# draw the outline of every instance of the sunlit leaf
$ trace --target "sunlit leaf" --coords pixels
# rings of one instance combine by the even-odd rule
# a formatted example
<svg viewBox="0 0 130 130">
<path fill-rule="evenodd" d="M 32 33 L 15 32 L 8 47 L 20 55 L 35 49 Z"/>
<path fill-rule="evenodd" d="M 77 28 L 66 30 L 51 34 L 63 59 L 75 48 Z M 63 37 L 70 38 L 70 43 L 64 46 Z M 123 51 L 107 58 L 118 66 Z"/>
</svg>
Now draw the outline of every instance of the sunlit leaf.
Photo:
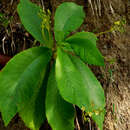
<svg viewBox="0 0 130 130">
<path fill-rule="evenodd" d="M 100 84 L 94 75 L 91 71 L 81 60 L 74 56 L 70 56 L 62 50 L 59 47 L 58 51 L 58 55 L 56 61 L 56 79 L 58 86 L 59 91 L 61 95 L 64 99 L 65 100 L 71 103 L 76 105 L 82 109 L 84 106 L 85 108 L 85 112 L 90 113 L 91 111 L 92 115 L 92 116 L 97 113 L 99 114 L 102 113 L 103 110 L 104 112 L 105 102 L 104 92 Z M 99 120 L 100 116 L 96 116 L 97 121 L 96 119 L 95 121 L 100 128 L 101 128 L 103 124 L 103 120 L 99 122 Z M 101 123 L 102 121 L 102 125 Z"/>
<path fill-rule="evenodd" d="M 55 69 L 54 71 L 55 68 L 53 67 L 49 77 L 47 89 L 46 100 L 46 114 L 48 121 L 51 126 L 53 130 L 74 130 L 74 125 L 75 111 L 73 105 L 69 103 L 64 100 L 63 99 L 60 95 L 58 90 L 56 81 L 55 76 L 55 71 L 54 73 Z"/>
<path fill-rule="evenodd" d="M 85 62 L 89 64 L 98 65 L 102 66 L 103 64 L 104 66 L 104 61 L 103 57 L 100 52 L 96 46 L 96 42 L 97 38 L 96 37 L 93 33 L 87 32 L 79 32 L 70 37 L 66 39 L 66 42 L 70 43 L 70 44 L 74 50 L 76 54 L 76 55 L 80 56 L 81 59 Z"/>
<path fill-rule="evenodd" d="M 75 30 L 80 27 L 81 23 L 82 24 L 85 17 L 85 14 L 83 10 L 83 7 L 71 2 L 65 2 L 59 6 L 56 10 L 55 16 L 54 20 L 55 18 L 54 30 L 55 34 L 55 38 L 57 41 L 61 41 L 71 32 Z"/>
</svg>

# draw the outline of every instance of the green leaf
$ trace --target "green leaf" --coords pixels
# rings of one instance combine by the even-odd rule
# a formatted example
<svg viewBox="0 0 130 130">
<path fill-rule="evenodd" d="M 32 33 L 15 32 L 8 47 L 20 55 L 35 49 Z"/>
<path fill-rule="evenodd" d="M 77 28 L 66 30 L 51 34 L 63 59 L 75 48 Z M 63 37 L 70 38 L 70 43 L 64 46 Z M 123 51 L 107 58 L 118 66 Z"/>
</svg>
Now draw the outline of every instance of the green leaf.
<svg viewBox="0 0 130 130">
<path fill-rule="evenodd" d="M 43 82 L 39 83 L 39 85 L 38 85 L 36 90 L 35 88 L 35 92 L 32 97 L 29 101 L 28 103 L 24 104 L 25 107 L 19 112 L 20 116 L 25 123 L 26 125 L 27 126 L 32 129 L 35 130 L 39 130 L 40 127 L 46 118 L 45 113 L 45 95 L 46 89 L 44 84 L 41 83 Z M 44 79 L 41 79 L 41 82 L 43 80 Z"/>
<path fill-rule="evenodd" d="M 70 43 L 76 54 L 76 55 L 80 56 L 81 59 L 86 63 L 96 65 L 102 66 L 104 65 L 104 61 L 103 57 L 100 52 L 96 46 L 96 42 L 97 38 L 96 37 L 93 33 L 89 32 L 79 32 L 70 37 L 66 39 L 66 42 Z"/>
<path fill-rule="evenodd" d="M 81 60 L 74 56 L 70 56 L 63 51 L 59 47 L 56 62 L 56 79 L 61 96 L 67 101 L 71 103 L 76 105 L 82 109 L 83 108 L 85 108 L 85 110 L 88 114 L 92 113 L 92 117 L 98 113 L 102 113 L 103 110 L 104 112 L 105 100 L 104 92 L 100 84 L 94 75 L 91 71 Z M 95 121 L 100 128 L 102 127 L 101 124 L 102 121 L 102 125 L 103 124 L 103 120 L 98 123 L 100 116 L 96 116 L 97 121 L 96 119 Z"/>
<path fill-rule="evenodd" d="M 45 43 L 42 35 L 42 30 L 41 28 L 42 20 L 39 15 L 40 11 L 41 8 L 35 4 L 32 3 L 28 0 L 20 0 L 20 2 L 17 9 L 18 11 L 18 13 L 20 17 L 21 21 L 25 28 L 35 39 L 41 43 Z"/>
<path fill-rule="evenodd" d="M 82 24 L 85 17 L 85 14 L 83 10 L 83 7 L 71 2 L 65 2 L 59 6 L 56 10 L 55 16 L 54 20 L 55 19 L 54 27 L 55 37 L 56 41 L 61 41 L 71 32 L 79 28 L 81 24 Z"/>
<path fill-rule="evenodd" d="M 46 67 L 50 59 L 51 53 L 49 49 L 42 47 L 36 47 L 24 51 L 18 54 L 8 62 L 8 63 L 5 67 L 0 73 L 0 111 L 2 112 L 2 116 L 6 126 L 9 122 L 17 112 L 21 111 L 25 106 L 26 108 L 26 104 L 30 102 L 33 95 L 34 95 L 35 91 L 38 91 L 37 88 L 41 82 L 41 81 L 44 77 Z"/>
<path fill-rule="evenodd" d="M 98 112 L 97 110 L 96 113 L 95 112 L 92 116 L 92 118 L 97 124 L 100 129 L 101 130 L 103 130 L 103 123 L 105 115 L 105 109 L 103 110 Z"/>
<path fill-rule="evenodd" d="M 55 77 L 55 68 L 53 67 L 49 77 L 47 90 L 46 101 L 46 114 L 48 121 L 51 126 L 53 130 L 74 130 L 74 125 L 75 111 L 73 105 L 67 102 L 61 97 L 57 88 L 57 85 Z"/>
</svg>

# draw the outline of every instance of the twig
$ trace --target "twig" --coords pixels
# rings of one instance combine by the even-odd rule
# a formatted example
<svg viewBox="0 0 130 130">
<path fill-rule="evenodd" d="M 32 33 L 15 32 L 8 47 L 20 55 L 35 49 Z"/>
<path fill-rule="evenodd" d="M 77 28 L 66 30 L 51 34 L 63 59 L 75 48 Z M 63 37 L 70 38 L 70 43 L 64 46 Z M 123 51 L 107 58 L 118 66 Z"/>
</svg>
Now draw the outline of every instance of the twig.
<svg viewBox="0 0 130 130">
<path fill-rule="evenodd" d="M 92 130 L 91 120 L 90 122 L 89 120 L 89 129 Z"/>
<path fill-rule="evenodd" d="M 114 10 L 111 3 L 109 3 L 110 7 L 110 9 L 113 15 L 115 14 L 114 11 Z"/>
<path fill-rule="evenodd" d="M 101 2 L 102 1 L 98 0 L 98 4 L 99 16 L 101 16 Z"/>
<path fill-rule="evenodd" d="M 88 1 L 91 6 L 91 8 L 94 16 L 94 9 L 92 3 L 92 2 L 93 1 L 89 0 Z"/>
<path fill-rule="evenodd" d="M 3 53 L 6 54 L 5 49 L 5 45 L 4 47 L 6 36 L 4 36 L 2 40 L 2 45 Z"/>
<path fill-rule="evenodd" d="M 15 49 L 15 44 L 13 38 L 14 40 L 13 35 L 13 30 L 11 24 L 10 22 L 11 35 L 11 47 L 13 54 Z"/>
<path fill-rule="evenodd" d="M 41 0 L 41 3 L 43 10 L 45 9 L 44 2 L 45 1 Z"/>
<path fill-rule="evenodd" d="M 80 130 L 80 127 L 77 116 L 76 117 L 76 125 L 78 130 Z"/>
<path fill-rule="evenodd" d="M 13 1 L 13 0 L 11 0 L 10 4 L 12 7 Z"/>
<path fill-rule="evenodd" d="M 94 3 L 95 13 L 98 19 L 98 6 L 96 1 L 94 0 Z"/>
</svg>

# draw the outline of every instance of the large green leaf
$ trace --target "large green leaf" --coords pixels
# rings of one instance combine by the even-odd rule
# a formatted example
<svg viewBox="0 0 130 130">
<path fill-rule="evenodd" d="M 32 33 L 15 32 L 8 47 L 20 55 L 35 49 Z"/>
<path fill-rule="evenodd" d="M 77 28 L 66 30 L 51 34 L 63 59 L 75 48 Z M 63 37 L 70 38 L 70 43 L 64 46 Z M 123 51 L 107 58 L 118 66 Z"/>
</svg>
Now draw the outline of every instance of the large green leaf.
<svg viewBox="0 0 130 130">
<path fill-rule="evenodd" d="M 45 112 L 45 97 L 46 87 L 44 81 L 43 84 L 44 82 L 43 86 L 41 81 L 41 83 L 40 82 L 38 86 L 37 85 L 37 89 L 35 89 L 35 93 L 33 94 L 32 98 L 30 98 L 29 102 L 23 105 L 26 106 L 19 112 L 20 116 L 25 123 L 26 125 L 27 126 L 32 129 L 35 130 L 39 130 L 39 129 L 41 125 L 44 121 L 46 119 Z M 42 82 L 42 80 L 44 79 L 41 79 Z"/>
<path fill-rule="evenodd" d="M 89 114 L 91 113 L 93 118 L 93 116 L 96 117 L 96 120 L 95 120 L 99 127 L 101 128 L 103 123 L 103 118 L 100 117 L 100 112 L 101 114 L 103 110 L 104 112 L 105 101 L 104 92 L 100 84 L 94 75 L 91 71 L 81 60 L 74 56 L 70 56 L 64 52 L 64 51 L 59 48 L 58 51 L 58 55 L 56 61 L 56 78 L 58 86 L 58 88 L 62 97 L 67 101 L 71 103 L 76 105 L 82 109 L 83 108 L 85 108 L 85 111 Z"/>
<path fill-rule="evenodd" d="M 86 86 L 86 88 L 88 92 L 87 94 L 88 98 L 90 104 L 87 105 L 90 105 L 90 109 L 94 110 L 92 112 L 92 116 L 93 120 L 97 123 L 100 128 L 102 129 L 103 125 L 104 118 L 105 112 L 105 108 L 104 110 L 105 104 L 105 99 L 104 92 L 99 82 L 96 78 L 92 72 L 89 68 L 89 67 L 84 64 L 81 60 L 75 57 L 72 57 L 71 55 L 71 60 L 76 67 L 80 73 L 84 81 L 84 83 Z M 91 113 L 87 113 L 89 114 L 91 115 Z M 85 111 L 87 112 L 87 110 Z"/>
<path fill-rule="evenodd" d="M 31 99 L 34 94 L 34 93 L 38 91 L 37 88 L 41 82 L 41 81 L 44 77 L 46 67 L 50 59 L 51 53 L 49 49 L 42 47 L 36 47 L 24 51 L 20 53 L 10 60 L 3 70 L 0 73 L 0 111 L 2 112 L 2 116 L 5 123 L 5 125 L 7 125 L 14 115 L 18 112 L 22 110 L 26 107 L 26 104 L 30 102 L 33 99 Z"/>
<path fill-rule="evenodd" d="M 85 62 L 89 64 L 98 65 L 104 65 L 104 61 L 103 57 L 100 52 L 96 46 L 96 42 L 97 38 L 96 37 L 93 33 L 89 32 L 79 32 L 70 37 L 66 39 L 66 42 L 70 43 L 76 54 L 76 55 L 80 56 L 81 59 Z"/>
<path fill-rule="evenodd" d="M 41 8 L 35 4 L 32 3 L 28 0 L 20 0 L 20 2 L 17 9 L 18 9 L 18 13 L 22 22 L 22 23 L 26 29 L 35 39 L 41 43 L 45 43 L 42 35 L 42 30 L 41 28 L 42 20 L 39 15 L 40 11 Z"/>
<path fill-rule="evenodd" d="M 57 41 L 61 41 L 71 32 L 75 30 L 80 27 L 81 23 L 82 24 L 85 17 L 85 14 L 83 10 L 83 7 L 71 2 L 65 2 L 59 6 L 56 11 L 55 17 L 54 30 L 55 34 L 55 38 Z"/>
<path fill-rule="evenodd" d="M 46 101 L 46 114 L 48 121 L 51 126 L 53 130 L 74 130 L 74 125 L 75 111 L 73 105 L 67 102 L 61 97 L 57 88 L 57 85 L 55 77 L 55 68 L 53 67 L 49 77 L 47 90 Z"/>
</svg>

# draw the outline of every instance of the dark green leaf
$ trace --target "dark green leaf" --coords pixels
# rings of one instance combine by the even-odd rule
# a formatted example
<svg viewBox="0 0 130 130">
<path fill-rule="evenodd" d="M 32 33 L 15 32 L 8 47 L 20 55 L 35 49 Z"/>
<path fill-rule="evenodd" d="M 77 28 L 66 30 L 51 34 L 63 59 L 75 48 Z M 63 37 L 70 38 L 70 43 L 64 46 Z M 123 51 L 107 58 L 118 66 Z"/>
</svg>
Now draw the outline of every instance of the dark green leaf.
<svg viewBox="0 0 130 130">
<path fill-rule="evenodd" d="M 27 106 L 25 105 L 31 101 L 31 98 L 34 94 L 36 90 L 36 92 L 38 91 L 37 88 L 41 82 L 41 81 L 44 77 L 46 67 L 50 59 L 51 54 L 49 49 L 42 47 L 36 47 L 24 51 L 20 53 L 10 60 L 3 70 L 0 73 L 0 111 L 2 112 L 2 116 L 6 126 L 15 114 L 23 109 L 23 108 Z"/>
<path fill-rule="evenodd" d="M 81 32 L 77 33 L 70 37 L 66 39 L 66 42 L 70 43 L 76 54 L 76 55 L 80 56 L 81 59 L 86 63 L 96 65 L 100 65 L 100 66 L 104 65 L 104 61 L 103 57 L 100 52 L 96 46 L 96 42 L 97 38 L 96 37 L 93 33 L 87 32 Z"/>
<path fill-rule="evenodd" d="M 43 86 L 41 81 L 41 83 L 40 82 L 38 86 L 37 85 L 37 89 L 35 89 L 35 92 L 32 97 L 27 104 L 24 104 L 25 107 L 19 112 L 20 116 L 25 123 L 26 125 L 27 126 L 32 129 L 35 130 L 39 130 L 39 129 L 41 125 L 44 121 L 46 119 L 45 112 L 45 94 L 46 90 L 44 84 Z M 41 79 L 42 82 L 42 80 L 44 79 Z"/>
<path fill-rule="evenodd" d="M 53 130 L 74 130 L 74 125 L 75 111 L 73 105 L 69 103 L 64 100 L 63 99 L 59 94 L 59 92 L 57 88 L 57 85 L 55 77 L 55 70 L 54 70 L 55 68 L 53 67 L 51 72 L 50 75 L 48 82 L 47 92 L 46 99 L 46 114 L 48 121 L 51 126 Z"/>
<path fill-rule="evenodd" d="M 61 41 L 71 32 L 75 30 L 80 27 L 81 23 L 82 24 L 85 17 L 85 14 L 83 10 L 83 7 L 75 4 L 75 3 L 70 2 L 66 2 L 62 4 L 57 8 L 55 16 L 55 22 L 54 26 L 55 38 L 57 41 Z"/>
<path fill-rule="evenodd" d="M 58 88 L 62 97 L 67 101 L 71 103 L 76 105 L 82 109 L 83 108 L 85 108 L 85 111 L 89 114 L 91 113 L 93 118 L 94 113 L 96 115 L 96 114 L 98 115 L 104 111 L 105 101 L 104 92 L 100 84 L 94 75 L 91 71 L 81 60 L 74 56 L 70 56 L 64 52 L 59 47 L 58 51 L 58 55 L 56 61 L 56 78 L 58 86 Z M 99 122 L 98 123 L 100 116 L 96 116 L 95 116 L 97 120 L 95 120 L 95 121 L 101 129 L 103 122 L 103 120 Z M 102 121 L 102 125 L 101 123 Z"/>
<path fill-rule="evenodd" d="M 18 13 L 22 22 L 22 23 L 26 29 L 35 39 L 41 43 L 45 43 L 42 35 L 42 31 L 41 26 L 42 20 L 39 15 L 40 11 L 41 8 L 37 6 L 38 5 L 32 3 L 28 0 L 20 0 L 20 5 L 19 3 L 17 10 L 18 8 Z"/>
</svg>

